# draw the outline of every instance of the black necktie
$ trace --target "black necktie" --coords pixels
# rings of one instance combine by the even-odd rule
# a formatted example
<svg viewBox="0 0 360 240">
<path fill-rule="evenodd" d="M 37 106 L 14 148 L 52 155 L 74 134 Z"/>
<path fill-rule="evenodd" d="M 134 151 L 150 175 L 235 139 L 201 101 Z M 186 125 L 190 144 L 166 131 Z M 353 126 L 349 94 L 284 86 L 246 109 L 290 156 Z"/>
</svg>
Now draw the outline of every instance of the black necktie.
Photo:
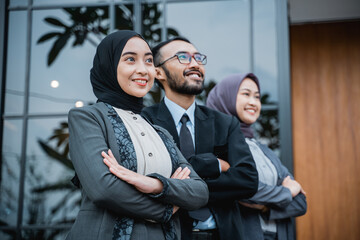
<svg viewBox="0 0 360 240">
<path fill-rule="evenodd" d="M 189 118 L 187 114 L 185 113 L 182 117 L 180 121 L 182 124 L 180 131 L 179 140 L 180 138 L 180 149 L 182 153 L 187 160 L 190 156 L 194 155 L 194 147 L 191 133 L 190 132 L 186 125 L 186 124 L 189 120 Z"/>
<path fill-rule="evenodd" d="M 191 156 L 195 154 L 193 142 L 191 133 L 190 132 L 186 125 L 186 124 L 189 120 L 189 116 L 185 113 L 182 117 L 180 121 L 182 124 L 180 131 L 180 137 L 179 135 L 180 143 L 180 149 L 182 153 L 186 159 Z M 204 222 L 206 220 L 211 216 L 211 211 L 207 208 L 202 208 L 197 210 L 191 211 L 189 211 L 189 216 L 194 219 L 199 220 Z"/>
</svg>

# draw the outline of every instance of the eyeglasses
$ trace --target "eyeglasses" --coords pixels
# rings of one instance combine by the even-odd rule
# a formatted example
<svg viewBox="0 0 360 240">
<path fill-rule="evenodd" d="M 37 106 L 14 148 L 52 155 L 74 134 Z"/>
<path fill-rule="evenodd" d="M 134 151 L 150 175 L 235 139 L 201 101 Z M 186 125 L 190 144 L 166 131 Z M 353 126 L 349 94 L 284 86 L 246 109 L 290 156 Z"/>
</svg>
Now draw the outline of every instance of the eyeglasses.
<svg viewBox="0 0 360 240">
<path fill-rule="evenodd" d="M 187 52 L 181 52 L 177 53 L 173 56 L 165 60 L 157 65 L 157 67 L 161 66 L 162 65 L 168 61 L 176 57 L 181 64 L 190 64 L 192 59 L 192 58 L 200 65 L 204 65 L 207 63 L 207 59 L 206 55 L 200 54 L 202 53 L 197 53 L 191 54 Z"/>
</svg>

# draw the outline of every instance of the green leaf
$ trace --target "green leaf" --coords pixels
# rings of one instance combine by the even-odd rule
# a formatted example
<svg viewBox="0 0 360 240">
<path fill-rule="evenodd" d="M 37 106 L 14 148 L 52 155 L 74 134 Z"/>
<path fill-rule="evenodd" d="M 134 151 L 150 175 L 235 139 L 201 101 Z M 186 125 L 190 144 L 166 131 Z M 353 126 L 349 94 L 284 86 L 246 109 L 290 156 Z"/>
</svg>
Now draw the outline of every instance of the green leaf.
<svg viewBox="0 0 360 240">
<path fill-rule="evenodd" d="M 33 188 L 32 191 L 34 193 L 42 193 L 51 191 L 66 190 L 74 190 L 75 188 L 74 186 L 69 179 L 68 179 L 53 183 L 55 184 L 50 184 L 40 187 Z"/>
<path fill-rule="evenodd" d="M 37 44 L 44 42 L 54 37 L 61 35 L 61 33 L 59 32 L 50 32 L 52 33 L 48 33 L 44 35 L 38 39 Z"/>
<path fill-rule="evenodd" d="M 68 26 L 67 26 L 61 22 L 57 19 L 49 17 L 48 17 L 44 19 L 45 21 L 52 25 L 58 26 L 66 28 L 68 28 Z"/>
<path fill-rule="evenodd" d="M 44 142 L 42 140 L 38 140 L 38 142 L 43 150 L 45 151 L 47 155 L 51 157 L 55 160 L 62 164 L 68 168 L 73 170 L 74 169 L 72 164 L 70 160 L 70 159 L 67 158 L 66 155 L 63 155 L 59 153 L 55 150 L 49 146 Z"/>
<path fill-rule="evenodd" d="M 48 55 L 48 63 L 47 61 L 48 66 L 50 66 L 56 58 L 61 50 L 63 49 L 71 35 L 69 34 L 71 33 L 65 33 L 65 34 L 58 38 L 55 42 Z"/>
<path fill-rule="evenodd" d="M 171 34 L 173 36 L 179 36 L 178 32 L 174 29 L 172 28 L 168 28 L 167 31 L 169 36 Z"/>
</svg>

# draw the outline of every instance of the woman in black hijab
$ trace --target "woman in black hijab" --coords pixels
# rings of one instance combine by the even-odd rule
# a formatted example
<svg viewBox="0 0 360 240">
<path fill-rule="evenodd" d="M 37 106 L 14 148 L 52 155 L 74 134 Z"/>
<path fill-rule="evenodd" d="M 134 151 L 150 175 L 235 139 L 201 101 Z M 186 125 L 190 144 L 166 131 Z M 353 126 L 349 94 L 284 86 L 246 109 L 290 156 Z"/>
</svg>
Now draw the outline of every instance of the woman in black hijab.
<svg viewBox="0 0 360 240">
<path fill-rule="evenodd" d="M 307 206 L 305 195 L 299 183 L 295 181 L 290 173 L 278 158 L 274 152 L 264 145 L 260 143 L 255 139 L 251 125 L 256 122 L 260 114 L 261 109 L 260 94 L 260 86 L 258 78 L 252 73 L 245 74 L 236 74 L 229 76 L 224 79 L 213 88 L 209 94 L 207 101 L 207 106 L 227 114 L 237 117 L 241 124 L 241 128 L 254 159 L 259 175 L 259 184 L 257 193 L 249 199 L 240 201 L 241 213 L 242 215 L 246 239 L 253 240 L 290 240 L 295 239 L 293 224 L 293 217 L 300 216 L 305 214 Z"/>
<path fill-rule="evenodd" d="M 198 176 L 180 153 L 167 131 L 159 127 L 151 125 L 139 115 L 143 105 L 143 98 L 153 85 L 155 72 L 152 55 L 149 47 L 141 35 L 129 30 L 121 30 L 107 36 L 98 46 L 91 71 L 90 77 L 94 92 L 98 100 L 94 105 L 73 109 L 69 111 L 70 154 L 79 182 L 82 193 L 82 201 L 79 213 L 73 226 L 66 239 L 131 240 L 142 239 L 167 240 L 180 239 L 180 227 L 176 212 L 180 207 L 189 210 L 194 210 L 206 204 L 208 196 L 207 186 Z"/>
</svg>

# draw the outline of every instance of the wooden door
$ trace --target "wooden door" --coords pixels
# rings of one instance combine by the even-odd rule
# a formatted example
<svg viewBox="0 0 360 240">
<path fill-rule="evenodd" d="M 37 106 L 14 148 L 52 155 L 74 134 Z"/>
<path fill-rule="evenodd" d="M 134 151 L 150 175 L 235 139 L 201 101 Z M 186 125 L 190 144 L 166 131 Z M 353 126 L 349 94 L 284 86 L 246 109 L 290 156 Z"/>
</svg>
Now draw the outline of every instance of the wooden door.
<svg viewBox="0 0 360 240">
<path fill-rule="evenodd" d="M 297 240 L 360 240 L 360 20 L 352 22 L 313 24 L 291 26 L 290 31 L 291 60 L 292 108 L 294 155 L 294 171 L 295 177 L 302 185 L 307 193 L 308 211 L 306 215 L 297 219 Z"/>
</svg>

